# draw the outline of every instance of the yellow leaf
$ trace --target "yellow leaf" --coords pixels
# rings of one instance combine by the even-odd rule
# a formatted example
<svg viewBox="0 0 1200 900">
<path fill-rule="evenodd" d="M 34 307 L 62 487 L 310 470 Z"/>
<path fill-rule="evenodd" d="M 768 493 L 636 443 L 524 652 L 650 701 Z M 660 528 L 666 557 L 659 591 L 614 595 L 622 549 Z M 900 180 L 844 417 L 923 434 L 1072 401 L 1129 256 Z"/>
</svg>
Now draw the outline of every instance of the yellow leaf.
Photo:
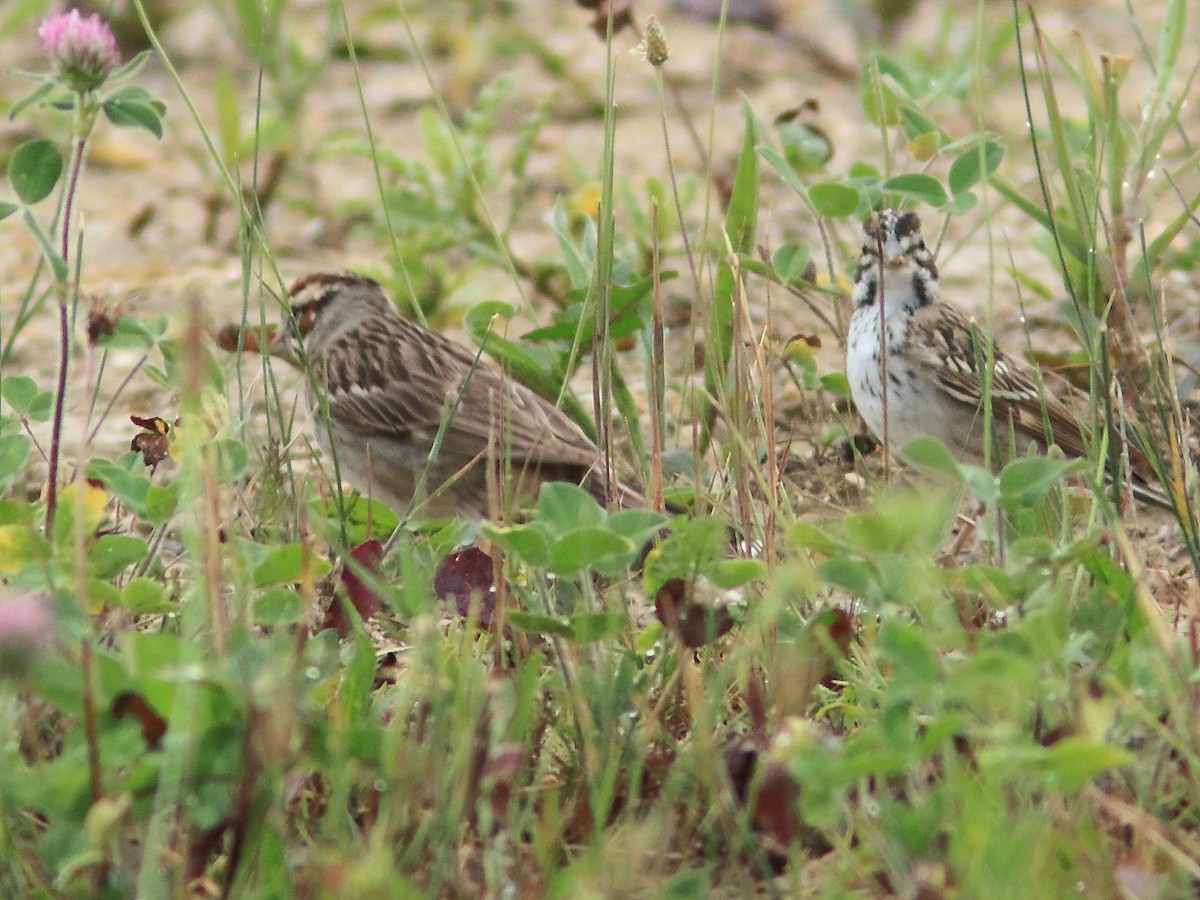
<svg viewBox="0 0 1200 900">
<path fill-rule="evenodd" d="M 928 132 L 913 139 L 908 145 L 909 152 L 919 161 L 927 161 L 935 157 L 940 147 L 940 136 L 935 132 Z"/>
<path fill-rule="evenodd" d="M 601 189 L 598 183 L 589 183 L 578 189 L 571 197 L 568 208 L 571 215 L 594 218 L 598 215 L 601 196 Z"/>
<path fill-rule="evenodd" d="M 54 524 L 54 535 L 56 543 L 61 546 L 73 540 L 77 521 L 85 537 L 90 538 L 95 532 L 101 521 L 108 499 L 107 490 L 83 480 L 69 485 L 59 493 L 57 514 Z"/>
<path fill-rule="evenodd" d="M 786 344 L 784 354 L 785 358 L 796 361 L 814 357 L 823 344 L 816 334 L 801 334 L 793 335 Z"/>
<path fill-rule="evenodd" d="M 45 556 L 40 537 L 29 526 L 18 524 L 0 525 L 0 576 L 14 575 L 31 563 L 40 560 Z"/>
</svg>

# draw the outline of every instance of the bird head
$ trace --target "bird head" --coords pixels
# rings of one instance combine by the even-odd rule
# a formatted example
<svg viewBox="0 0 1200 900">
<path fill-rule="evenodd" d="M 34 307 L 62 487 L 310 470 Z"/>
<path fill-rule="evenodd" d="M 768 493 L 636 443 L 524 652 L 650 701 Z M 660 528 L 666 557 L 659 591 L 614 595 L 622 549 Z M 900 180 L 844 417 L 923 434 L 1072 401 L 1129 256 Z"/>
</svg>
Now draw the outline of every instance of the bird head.
<svg viewBox="0 0 1200 900">
<path fill-rule="evenodd" d="M 854 298 L 857 305 L 873 305 L 878 297 L 881 277 L 888 305 L 920 306 L 937 300 L 938 274 L 936 264 L 924 241 L 919 217 L 915 212 L 884 209 L 868 215 L 863 224 L 863 244 L 854 285 Z"/>
<path fill-rule="evenodd" d="M 336 338 L 368 317 L 395 311 L 378 283 L 368 277 L 352 273 L 315 273 L 296 280 L 289 292 L 290 310 L 282 327 L 276 331 L 269 347 L 270 354 L 297 365 L 302 365 L 301 359 L 304 354 L 320 353 L 328 348 Z"/>
</svg>

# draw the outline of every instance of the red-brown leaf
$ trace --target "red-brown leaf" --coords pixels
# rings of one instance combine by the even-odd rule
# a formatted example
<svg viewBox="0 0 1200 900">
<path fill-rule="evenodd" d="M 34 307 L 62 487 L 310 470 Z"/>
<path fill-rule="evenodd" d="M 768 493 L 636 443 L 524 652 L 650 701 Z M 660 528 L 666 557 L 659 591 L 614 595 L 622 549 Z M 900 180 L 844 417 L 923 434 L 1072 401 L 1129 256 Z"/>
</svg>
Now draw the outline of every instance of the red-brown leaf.
<svg viewBox="0 0 1200 900">
<path fill-rule="evenodd" d="M 478 548 L 470 547 L 450 554 L 444 558 L 438 569 L 434 582 L 435 595 L 442 600 L 453 601 L 460 616 L 469 620 L 473 610 L 478 627 L 489 629 L 495 617 L 496 595 L 492 557 Z"/>
<path fill-rule="evenodd" d="M 351 551 L 342 572 L 342 583 L 350 600 L 364 622 L 383 608 L 383 600 L 359 573 L 379 577 L 379 560 L 383 558 L 383 544 L 376 540 L 368 540 L 357 546 Z M 339 635 L 346 637 L 341 628 L 335 623 Z"/>
<path fill-rule="evenodd" d="M 161 417 L 144 417 L 130 415 L 131 422 L 144 430 L 134 436 L 130 445 L 131 451 L 142 453 L 144 464 L 148 467 L 156 465 L 168 456 L 170 443 L 170 425 Z"/>
<path fill-rule="evenodd" d="M 168 728 L 166 720 L 157 714 L 141 694 L 127 691 L 119 693 L 114 699 L 111 708 L 112 714 L 119 719 L 129 715 L 135 717 L 141 726 L 142 735 L 148 749 L 157 749 Z"/>
<path fill-rule="evenodd" d="M 689 594 L 688 583 L 681 579 L 671 579 L 664 583 L 655 597 L 655 611 L 658 618 L 685 646 L 694 649 L 706 645 L 733 628 L 734 620 L 726 607 L 699 603 Z"/>
</svg>

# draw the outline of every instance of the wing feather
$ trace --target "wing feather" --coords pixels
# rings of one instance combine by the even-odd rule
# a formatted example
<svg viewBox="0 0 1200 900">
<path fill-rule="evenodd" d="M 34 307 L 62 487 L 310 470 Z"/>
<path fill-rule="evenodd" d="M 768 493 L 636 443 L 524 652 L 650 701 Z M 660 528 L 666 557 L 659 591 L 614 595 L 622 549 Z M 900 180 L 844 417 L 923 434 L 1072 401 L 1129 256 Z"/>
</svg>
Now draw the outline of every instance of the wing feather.
<svg viewBox="0 0 1200 900">
<path fill-rule="evenodd" d="M 346 430 L 365 436 L 380 436 L 431 445 L 445 416 L 449 416 L 441 451 L 464 462 L 489 450 L 489 442 L 504 449 L 516 463 L 592 467 L 599 456 L 593 443 L 565 413 L 525 386 L 505 376 L 440 334 L 426 331 L 397 315 L 386 330 L 362 327 L 347 332 L 330 349 L 324 360 L 330 415 Z"/>
<path fill-rule="evenodd" d="M 1045 444 L 1048 435 L 1067 455 L 1086 458 L 1090 432 L 1080 415 L 1087 405 L 1086 395 L 1058 378 L 1055 386 L 1066 393 L 1079 412 L 1047 388 L 1045 381 L 1054 378 L 1040 380 L 1032 367 L 1012 358 L 992 346 L 991 402 L 994 420 L 1011 424 L 1018 436 Z M 909 340 L 908 353 L 925 357 L 922 363 L 935 373 L 939 384 L 949 396 L 977 411 L 983 404 L 983 385 L 980 372 L 987 358 L 988 338 L 958 310 L 944 303 L 925 308 L 930 312 L 914 325 L 925 330 L 930 340 Z"/>
</svg>

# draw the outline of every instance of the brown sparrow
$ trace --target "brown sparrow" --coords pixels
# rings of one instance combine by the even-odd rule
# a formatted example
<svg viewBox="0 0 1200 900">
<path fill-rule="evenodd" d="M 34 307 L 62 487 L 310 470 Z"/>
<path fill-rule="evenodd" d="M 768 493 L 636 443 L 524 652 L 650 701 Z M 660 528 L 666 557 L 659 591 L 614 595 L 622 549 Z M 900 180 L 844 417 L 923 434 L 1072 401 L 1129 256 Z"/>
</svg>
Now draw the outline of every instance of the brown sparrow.
<svg viewBox="0 0 1200 900">
<path fill-rule="evenodd" d="M 1089 405 L 1086 395 L 1071 387 L 1066 393 L 1079 412 L 1061 398 L 1045 391 L 1034 369 L 994 348 L 960 309 L 941 300 L 938 268 L 922 237 L 918 214 L 887 209 L 869 216 L 863 224 L 864 241 L 852 294 L 856 306 L 847 339 L 846 370 L 852 396 L 861 416 L 876 435 L 898 450 L 919 436 L 930 435 L 967 460 L 981 463 L 985 457 L 983 415 L 985 386 L 979 370 L 991 356 L 992 459 L 1001 462 L 1023 454 L 1031 444 L 1043 453 L 1050 443 L 1058 445 L 1069 457 L 1086 457 L 1091 433 L 1083 418 Z M 1134 494 L 1161 504 L 1166 499 L 1143 484 L 1133 483 Z M 884 412 L 884 372 L 888 389 L 886 426 Z M 880 344 L 880 325 L 886 326 L 886 349 Z"/>
<path fill-rule="evenodd" d="M 607 493 L 598 448 L 569 416 L 527 387 L 492 368 L 455 343 L 404 318 L 375 281 L 362 275 L 317 273 L 298 280 L 290 289 L 291 318 L 271 339 L 267 352 L 311 373 L 309 394 L 315 434 L 324 454 L 334 456 L 343 480 L 399 512 L 410 509 L 421 518 L 482 517 L 488 513 L 488 467 L 492 467 L 507 496 L 517 501 L 533 498 L 544 481 L 566 481 L 583 484 L 603 503 Z M 613 500 L 620 506 L 644 506 L 643 494 L 619 482 L 613 489 Z"/>
</svg>

